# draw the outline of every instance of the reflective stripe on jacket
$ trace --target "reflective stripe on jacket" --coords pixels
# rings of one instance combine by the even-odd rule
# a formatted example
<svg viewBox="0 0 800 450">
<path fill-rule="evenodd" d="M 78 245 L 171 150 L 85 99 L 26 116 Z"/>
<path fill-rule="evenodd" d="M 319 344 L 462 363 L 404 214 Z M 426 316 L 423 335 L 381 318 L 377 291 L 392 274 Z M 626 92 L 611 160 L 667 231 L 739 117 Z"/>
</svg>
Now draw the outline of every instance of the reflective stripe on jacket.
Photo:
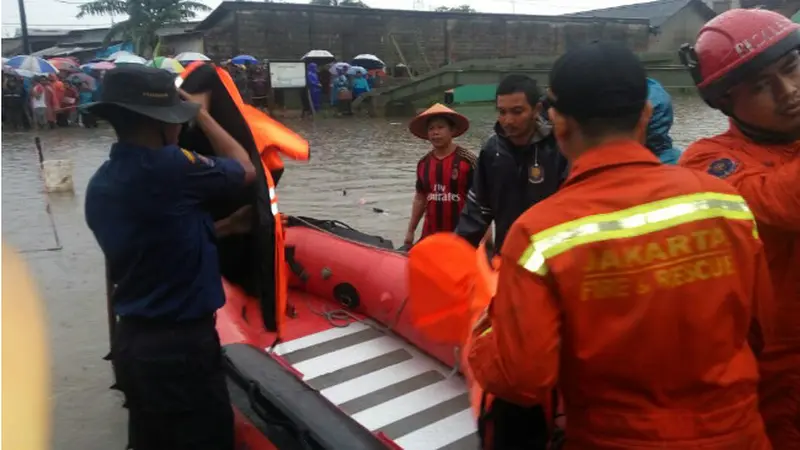
<svg viewBox="0 0 800 450">
<path fill-rule="evenodd" d="M 557 381 L 563 395 L 567 424 L 567 449 L 594 450 L 662 448 L 667 449 L 760 450 L 769 449 L 757 407 L 757 366 L 747 338 L 760 342 L 754 314 L 772 295 L 763 253 L 750 209 L 731 187 L 711 177 L 681 168 L 663 165 L 645 147 L 633 142 L 620 142 L 596 148 L 577 159 L 562 190 L 525 212 L 511 228 L 503 249 L 497 291 L 484 320 L 477 323 L 468 361 L 475 380 L 491 394 L 526 406 L 545 401 Z"/>
</svg>

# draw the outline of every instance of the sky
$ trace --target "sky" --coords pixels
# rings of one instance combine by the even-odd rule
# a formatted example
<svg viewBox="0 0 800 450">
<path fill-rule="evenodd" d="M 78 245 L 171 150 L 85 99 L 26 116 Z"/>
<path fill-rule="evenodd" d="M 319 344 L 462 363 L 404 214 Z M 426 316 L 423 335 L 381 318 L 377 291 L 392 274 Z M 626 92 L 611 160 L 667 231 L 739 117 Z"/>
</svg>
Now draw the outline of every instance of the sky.
<svg viewBox="0 0 800 450">
<path fill-rule="evenodd" d="M 412 9 L 431 10 L 440 6 L 456 6 L 468 4 L 480 12 L 554 15 L 638 3 L 642 3 L 642 0 L 364 0 L 370 7 L 390 9 Z M 28 25 L 28 28 L 63 29 L 77 29 L 109 26 L 112 22 L 112 17 L 91 17 L 80 19 L 75 18 L 77 6 L 87 0 L 24 0 Z M 0 15 L 2 19 L 2 37 L 12 37 L 20 26 L 18 0 L 3 0 Z M 222 0 L 199 0 L 213 9 L 220 4 Z M 307 0 L 295 0 L 290 2 L 285 0 L 274 0 L 289 3 L 303 3 Z M 204 18 L 207 13 L 203 13 L 198 19 Z M 118 22 L 125 17 L 115 17 Z"/>
</svg>

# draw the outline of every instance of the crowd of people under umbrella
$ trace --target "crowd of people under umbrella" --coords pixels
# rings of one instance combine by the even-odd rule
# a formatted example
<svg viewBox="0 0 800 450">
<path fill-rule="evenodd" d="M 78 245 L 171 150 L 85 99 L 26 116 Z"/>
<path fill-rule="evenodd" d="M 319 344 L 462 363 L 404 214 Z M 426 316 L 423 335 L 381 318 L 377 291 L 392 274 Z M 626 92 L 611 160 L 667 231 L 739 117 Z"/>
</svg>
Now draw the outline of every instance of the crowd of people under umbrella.
<svg viewBox="0 0 800 450">
<path fill-rule="evenodd" d="M 32 56 L 22 55 L 3 60 L 2 79 L 2 120 L 4 125 L 16 130 L 43 129 L 76 125 L 90 128 L 98 126 L 95 118 L 80 107 L 96 100 L 102 87 L 104 73 L 120 64 L 145 64 L 167 70 L 177 75 L 184 70 L 184 66 L 194 61 L 209 61 L 208 57 L 200 53 L 188 52 L 171 57 L 156 57 L 149 61 L 142 57 L 125 51 L 119 51 L 105 58 L 82 64 L 74 57 L 57 57 L 48 59 Z M 303 117 L 315 114 L 327 103 L 341 115 L 353 115 L 352 102 L 360 96 L 379 86 L 386 75 L 384 62 L 374 55 L 366 54 L 356 56 L 349 62 L 338 61 L 334 55 L 325 50 L 312 50 L 301 58 L 307 65 L 306 89 L 302 92 Z M 251 55 L 240 55 L 219 63 L 228 71 L 246 103 L 264 109 L 286 106 L 285 91 L 272 89 L 267 61 L 261 61 Z"/>
<path fill-rule="evenodd" d="M 23 55 L 3 59 L 2 80 L 2 118 L 3 124 L 15 130 L 44 129 L 77 125 L 89 128 L 97 127 L 97 122 L 93 115 L 81 108 L 81 105 L 89 104 L 99 98 L 105 72 L 121 64 L 144 64 L 164 69 L 176 74 L 183 70 L 183 65 L 195 60 L 208 60 L 207 56 L 197 53 L 182 53 L 174 58 L 157 57 L 149 61 L 139 56 L 121 50 L 105 58 L 82 64 L 74 57 L 60 57 L 45 59 L 33 56 Z"/>
<path fill-rule="evenodd" d="M 356 56 L 350 63 L 337 61 L 334 55 L 325 50 L 312 50 L 301 58 L 307 63 L 308 70 L 307 81 L 308 95 L 304 96 L 304 113 L 314 111 L 319 111 L 322 106 L 323 98 L 327 99 L 331 106 L 335 107 L 338 113 L 344 115 L 352 115 L 352 102 L 362 95 L 379 86 L 386 75 L 384 62 L 374 55 L 364 54 Z"/>
</svg>

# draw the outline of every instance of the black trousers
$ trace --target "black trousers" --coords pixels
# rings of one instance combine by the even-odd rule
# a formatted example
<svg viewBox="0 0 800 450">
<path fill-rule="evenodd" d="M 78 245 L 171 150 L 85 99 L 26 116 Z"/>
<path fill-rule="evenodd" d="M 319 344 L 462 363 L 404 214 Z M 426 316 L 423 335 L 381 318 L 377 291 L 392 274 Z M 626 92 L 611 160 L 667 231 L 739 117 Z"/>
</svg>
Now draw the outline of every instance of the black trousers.
<svg viewBox="0 0 800 450">
<path fill-rule="evenodd" d="M 213 316 L 205 319 L 189 322 L 154 322 L 146 320 L 122 318 L 116 328 L 112 352 L 117 387 L 124 393 L 129 415 L 129 449 L 138 450 L 234 450 L 234 418 L 227 389 L 219 338 L 215 329 Z"/>
</svg>

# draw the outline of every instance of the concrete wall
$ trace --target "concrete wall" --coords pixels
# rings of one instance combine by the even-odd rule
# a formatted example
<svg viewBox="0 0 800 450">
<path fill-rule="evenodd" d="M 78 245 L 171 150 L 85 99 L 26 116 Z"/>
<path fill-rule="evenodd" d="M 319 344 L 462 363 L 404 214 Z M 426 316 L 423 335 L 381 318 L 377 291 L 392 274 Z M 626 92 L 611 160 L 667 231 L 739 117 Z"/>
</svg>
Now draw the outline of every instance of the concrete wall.
<svg viewBox="0 0 800 450">
<path fill-rule="evenodd" d="M 694 43 L 697 34 L 702 27 L 707 22 L 707 18 L 702 15 L 693 7 L 687 6 L 662 24 L 658 31 L 650 37 L 650 41 L 649 50 L 653 52 L 677 52 L 684 43 Z"/>
<path fill-rule="evenodd" d="M 204 41 L 202 33 L 186 33 L 188 34 L 162 36 L 162 49 L 161 54 L 166 55 L 176 55 L 185 52 L 197 52 L 202 53 L 204 50 Z"/>
<path fill-rule="evenodd" d="M 504 57 L 551 56 L 559 54 L 571 46 L 597 39 L 624 41 L 636 51 L 648 51 L 649 29 L 647 21 L 639 20 L 593 22 L 578 18 L 441 13 L 322 7 L 265 3 L 248 9 L 238 5 L 207 30 L 205 36 L 205 53 L 214 59 L 228 58 L 237 54 L 250 54 L 259 58 L 296 60 L 311 49 L 328 49 L 340 59 L 348 59 L 360 53 L 374 53 L 390 65 L 403 62 L 422 72 L 453 62 Z"/>
</svg>

